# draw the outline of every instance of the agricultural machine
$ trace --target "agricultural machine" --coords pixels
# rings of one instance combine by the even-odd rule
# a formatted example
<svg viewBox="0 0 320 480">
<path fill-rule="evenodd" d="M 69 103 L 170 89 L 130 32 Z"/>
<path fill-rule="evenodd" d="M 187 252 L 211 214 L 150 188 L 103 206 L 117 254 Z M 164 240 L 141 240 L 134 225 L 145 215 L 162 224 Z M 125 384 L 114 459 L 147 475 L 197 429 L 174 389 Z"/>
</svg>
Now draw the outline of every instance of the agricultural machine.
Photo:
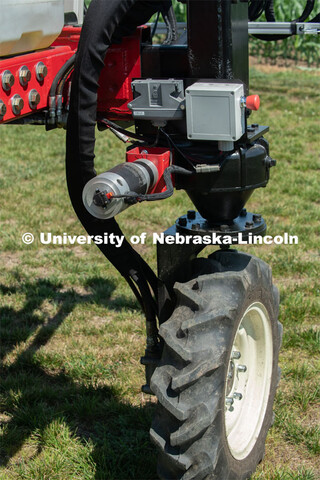
<svg viewBox="0 0 320 480">
<path fill-rule="evenodd" d="M 267 225 L 260 214 L 248 212 L 244 206 L 255 189 L 267 186 L 270 170 L 275 166 L 265 137 L 268 127 L 249 122 L 252 110 L 259 109 L 259 96 L 249 95 L 248 32 L 264 40 L 275 40 L 298 34 L 319 32 L 319 14 L 311 20 L 315 2 L 308 0 L 301 17 L 286 23 L 276 22 L 272 0 L 179 0 L 186 5 L 188 23 L 178 26 L 170 0 L 92 0 L 88 9 L 80 0 L 2 0 L 0 5 L 2 22 L 0 37 L 0 123 L 44 125 L 47 130 L 63 126 L 67 131 L 66 160 L 67 183 L 74 210 L 89 235 L 123 234 L 114 217 L 138 202 L 166 200 L 176 189 L 185 190 L 196 209 L 181 213 L 175 224 L 166 230 L 157 246 L 158 271 L 157 276 L 126 239 L 121 245 L 98 245 L 101 251 L 126 280 L 140 303 L 146 318 L 146 349 L 141 361 L 146 371 L 146 383 L 141 390 L 158 397 L 158 405 L 151 429 L 151 438 L 159 450 L 158 474 L 161 479 L 204 479 L 237 480 L 249 478 L 263 457 L 266 436 L 273 419 L 273 402 L 279 380 L 278 357 L 282 331 L 278 318 L 279 296 L 267 264 L 255 257 L 235 250 L 240 233 L 244 239 L 265 234 Z M 126 161 L 99 175 L 94 170 L 95 127 L 111 131 L 127 145 Z M 220 243 L 207 258 L 198 256 L 210 238 L 220 238 Z M 188 238 L 188 242 L 166 242 L 173 237 Z M 153 43 L 154 34 L 163 32 L 160 42 Z M 267 22 L 255 22 L 264 12 Z M 146 24 L 154 14 L 155 22 Z M 158 23 L 160 13 L 164 22 Z"/>
</svg>

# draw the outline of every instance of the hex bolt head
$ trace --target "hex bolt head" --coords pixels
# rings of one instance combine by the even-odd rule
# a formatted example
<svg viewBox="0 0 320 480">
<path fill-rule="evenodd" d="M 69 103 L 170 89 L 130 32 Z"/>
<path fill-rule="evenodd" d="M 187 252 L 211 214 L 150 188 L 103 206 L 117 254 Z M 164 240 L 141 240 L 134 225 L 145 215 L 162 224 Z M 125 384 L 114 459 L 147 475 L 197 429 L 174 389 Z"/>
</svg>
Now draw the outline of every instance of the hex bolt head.
<svg viewBox="0 0 320 480">
<path fill-rule="evenodd" d="M 245 217 L 247 215 L 247 211 L 246 208 L 243 208 L 240 213 L 241 218 L 242 217 Z"/>
<path fill-rule="evenodd" d="M 0 120 L 2 120 L 2 119 L 6 113 L 7 109 L 5 104 L 1 99 L 0 101 Z"/>
<path fill-rule="evenodd" d="M 187 213 L 187 218 L 190 220 L 194 220 L 196 217 L 196 212 L 193 210 L 189 210 Z"/>
<path fill-rule="evenodd" d="M 38 90 L 32 89 L 29 94 L 29 105 L 31 109 L 35 109 L 40 102 L 40 94 L 36 91 Z"/>
<path fill-rule="evenodd" d="M 36 75 L 37 79 L 39 82 L 43 81 L 46 76 L 47 76 L 48 72 L 48 70 L 46 66 L 43 62 L 38 62 L 36 66 Z"/>
<path fill-rule="evenodd" d="M 187 224 L 187 219 L 184 217 L 180 217 L 178 221 L 179 225 L 182 226 L 186 226 Z"/>
<path fill-rule="evenodd" d="M 14 76 L 9 70 L 5 70 L 2 74 L 2 86 L 5 91 L 9 91 L 14 84 L 15 78 L 14 80 Z"/>
<path fill-rule="evenodd" d="M 232 406 L 234 402 L 234 399 L 231 397 L 226 397 L 225 402 L 226 406 Z"/>
<path fill-rule="evenodd" d="M 24 102 L 20 95 L 15 94 L 11 99 L 12 110 L 15 115 L 19 115 L 21 112 L 24 106 Z"/>
<path fill-rule="evenodd" d="M 246 221 L 245 228 L 250 228 L 254 226 L 254 222 L 250 221 L 248 221 L 247 223 Z"/>
<path fill-rule="evenodd" d="M 261 222 L 261 218 L 262 218 L 260 214 L 254 214 L 253 216 L 253 220 L 255 223 L 259 223 Z"/>
<path fill-rule="evenodd" d="M 233 398 L 237 400 L 242 400 L 243 396 L 241 393 L 235 392 L 233 394 Z"/>
<path fill-rule="evenodd" d="M 245 373 L 247 370 L 247 366 L 245 365 L 238 365 L 237 367 L 237 371 L 241 373 Z"/>
<path fill-rule="evenodd" d="M 231 355 L 232 360 L 233 359 L 237 359 L 237 360 L 241 358 L 241 353 L 238 351 L 233 351 Z"/>
<path fill-rule="evenodd" d="M 19 70 L 19 80 L 21 85 L 24 86 L 28 84 L 28 83 L 31 79 L 31 72 L 27 66 L 22 66 Z"/>
</svg>

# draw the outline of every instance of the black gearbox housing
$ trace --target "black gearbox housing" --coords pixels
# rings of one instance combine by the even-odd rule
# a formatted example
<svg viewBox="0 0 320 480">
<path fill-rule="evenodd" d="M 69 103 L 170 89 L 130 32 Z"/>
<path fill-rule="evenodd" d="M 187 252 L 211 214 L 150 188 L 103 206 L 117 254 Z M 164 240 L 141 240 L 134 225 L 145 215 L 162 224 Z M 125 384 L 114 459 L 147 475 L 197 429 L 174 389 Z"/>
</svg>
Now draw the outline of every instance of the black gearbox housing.
<svg viewBox="0 0 320 480">
<path fill-rule="evenodd" d="M 264 139 L 250 145 L 246 145 L 238 148 L 228 154 L 221 155 L 213 164 L 220 166 L 220 170 L 211 172 L 201 173 L 196 173 L 191 176 L 182 176 L 176 175 L 176 188 L 185 190 L 201 215 L 212 224 L 230 223 L 238 216 L 253 192 L 257 188 L 264 187 L 268 184 L 270 168 L 273 164 L 268 154 L 268 142 Z"/>
</svg>

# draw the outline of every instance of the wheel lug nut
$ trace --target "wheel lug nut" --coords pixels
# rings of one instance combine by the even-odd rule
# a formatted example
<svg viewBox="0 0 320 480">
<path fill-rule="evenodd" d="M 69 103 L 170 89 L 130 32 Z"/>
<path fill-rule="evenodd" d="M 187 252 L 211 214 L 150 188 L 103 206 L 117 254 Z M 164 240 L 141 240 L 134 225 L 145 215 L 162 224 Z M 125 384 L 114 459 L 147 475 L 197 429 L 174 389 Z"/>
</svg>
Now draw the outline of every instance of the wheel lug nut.
<svg viewBox="0 0 320 480">
<path fill-rule="evenodd" d="M 239 372 L 243 373 L 247 371 L 247 369 L 246 365 L 238 365 L 237 368 L 238 372 Z"/>
<path fill-rule="evenodd" d="M 237 359 L 237 360 L 241 358 L 241 353 L 238 351 L 233 351 L 232 354 L 232 359 Z"/>
<path fill-rule="evenodd" d="M 226 398 L 225 402 L 227 406 L 232 406 L 234 402 L 234 399 L 230 397 L 226 397 Z"/>
<path fill-rule="evenodd" d="M 243 397 L 243 395 L 241 393 L 235 392 L 234 391 L 233 398 L 237 400 L 241 400 Z"/>
</svg>

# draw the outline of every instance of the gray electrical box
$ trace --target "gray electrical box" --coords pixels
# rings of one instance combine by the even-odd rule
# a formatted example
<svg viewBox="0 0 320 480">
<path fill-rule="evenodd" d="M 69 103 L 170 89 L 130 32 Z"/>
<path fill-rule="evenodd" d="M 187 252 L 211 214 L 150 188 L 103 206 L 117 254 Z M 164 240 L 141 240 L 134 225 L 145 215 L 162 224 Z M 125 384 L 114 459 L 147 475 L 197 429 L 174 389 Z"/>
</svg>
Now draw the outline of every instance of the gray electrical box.
<svg viewBox="0 0 320 480">
<path fill-rule="evenodd" d="M 223 83 L 213 83 L 197 82 L 186 89 L 186 102 L 187 134 L 189 139 L 196 140 L 204 140 L 226 142 L 233 142 L 241 138 L 245 131 L 245 117 L 244 88 L 243 84 Z"/>
<path fill-rule="evenodd" d="M 184 118 L 185 112 L 185 102 L 183 81 L 174 79 L 164 80 L 144 79 L 142 80 L 133 80 L 132 85 L 133 95 L 134 99 L 128 104 L 128 108 L 132 110 L 133 118 L 143 120 L 150 120 L 156 123 L 162 123 L 171 120 L 175 120 Z"/>
</svg>

